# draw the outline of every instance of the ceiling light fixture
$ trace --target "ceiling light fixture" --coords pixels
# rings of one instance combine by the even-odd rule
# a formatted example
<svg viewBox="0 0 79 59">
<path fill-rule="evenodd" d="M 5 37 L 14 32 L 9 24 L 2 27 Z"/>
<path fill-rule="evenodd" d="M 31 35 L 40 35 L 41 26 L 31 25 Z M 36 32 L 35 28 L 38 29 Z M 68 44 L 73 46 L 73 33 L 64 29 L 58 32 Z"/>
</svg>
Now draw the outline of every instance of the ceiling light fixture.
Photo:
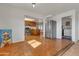
<svg viewBox="0 0 79 59">
<path fill-rule="evenodd" d="M 36 4 L 37 3 L 32 3 L 32 7 L 34 8 Z"/>
<path fill-rule="evenodd" d="M 26 21 L 35 21 L 35 19 L 27 18 L 23 19 Z"/>
</svg>

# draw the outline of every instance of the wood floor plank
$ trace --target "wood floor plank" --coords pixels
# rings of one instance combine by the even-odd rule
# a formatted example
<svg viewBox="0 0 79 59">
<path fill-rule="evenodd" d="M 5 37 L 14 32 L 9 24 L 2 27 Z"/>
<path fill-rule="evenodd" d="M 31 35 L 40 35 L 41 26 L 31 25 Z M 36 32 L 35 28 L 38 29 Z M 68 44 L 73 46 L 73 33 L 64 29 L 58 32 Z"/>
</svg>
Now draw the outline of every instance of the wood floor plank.
<svg viewBox="0 0 79 59">
<path fill-rule="evenodd" d="M 64 39 L 50 39 L 42 38 L 38 36 L 29 36 L 25 38 L 27 39 L 26 40 L 22 42 L 14 43 L 8 46 L 1 48 L 0 49 L 0 55 L 3 56 L 52 56 L 56 55 L 56 53 L 60 51 L 62 49 L 66 47 L 71 43 L 72 43 L 72 41 Z M 29 44 L 26 42 L 30 40 L 36 40 L 42 43 L 39 47 L 34 48 Z"/>
</svg>

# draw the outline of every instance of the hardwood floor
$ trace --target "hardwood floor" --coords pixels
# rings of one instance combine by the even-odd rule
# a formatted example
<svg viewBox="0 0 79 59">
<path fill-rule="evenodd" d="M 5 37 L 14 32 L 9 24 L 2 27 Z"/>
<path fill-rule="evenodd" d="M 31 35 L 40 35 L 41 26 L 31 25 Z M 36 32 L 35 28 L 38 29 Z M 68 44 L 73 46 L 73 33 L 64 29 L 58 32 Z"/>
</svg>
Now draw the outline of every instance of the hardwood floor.
<svg viewBox="0 0 79 59">
<path fill-rule="evenodd" d="M 37 36 L 29 36 L 25 38 L 27 39 L 26 40 L 22 42 L 14 43 L 10 45 L 6 46 L 2 48 L 0 48 L 0 55 L 3 56 L 53 56 L 58 55 L 56 54 L 65 48 L 72 43 L 72 41 L 64 39 L 47 39 Z M 35 48 L 34 48 L 29 44 L 27 43 L 29 42 L 26 42 L 30 40 L 36 40 L 42 43 L 41 45 Z"/>
</svg>

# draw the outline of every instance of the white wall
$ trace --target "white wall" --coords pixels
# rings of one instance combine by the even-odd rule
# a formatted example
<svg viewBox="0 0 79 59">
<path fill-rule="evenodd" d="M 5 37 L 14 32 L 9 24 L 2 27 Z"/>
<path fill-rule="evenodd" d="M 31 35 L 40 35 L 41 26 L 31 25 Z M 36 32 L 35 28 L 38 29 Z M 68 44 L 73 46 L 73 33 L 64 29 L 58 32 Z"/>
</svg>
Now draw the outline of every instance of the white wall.
<svg viewBox="0 0 79 59">
<path fill-rule="evenodd" d="M 36 17 L 42 16 L 41 15 L 30 12 L 29 12 L 25 10 L 19 9 L 15 7 L 7 6 L 0 6 L 0 30 L 1 28 L 8 29 L 12 29 L 12 42 L 15 42 L 24 41 L 24 27 L 25 29 L 24 22 L 24 15 L 30 15 Z"/>
<path fill-rule="evenodd" d="M 54 18 L 57 22 L 57 31 L 56 29 L 57 33 L 56 35 L 58 35 L 56 37 L 61 39 L 62 37 L 62 20 L 61 22 L 62 18 L 62 17 L 71 16 L 72 18 L 72 39 L 73 41 L 77 41 L 78 37 L 79 36 L 76 36 L 78 31 L 77 28 L 78 28 L 77 23 L 76 11 L 75 10 L 72 10 L 65 12 L 55 16 Z"/>
<path fill-rule="evenodd" d="M 8 28 L 12 29 L 13 33 L 12 31 L 13 35 L 12 36 L 12 41 L 15 42 L 23 41 L 24 39 L 24 27 L 25 29 L 24 24 L 24 20 L 23 22 L 24 18 L 24 15 L 30 15 L 34 17 L 39 17 L 43 15 L 36 14 L 32 12 L 29 12 L 25 10 L 20 9 L 15 7 L 7 6 L 0 6 L 0 29 L 3 28 Z M 62 28 L 61 27 L 62 23 L 61 18 L 67 16 L 72 16 L 72 40 L 75 41 L 78 39 L 78 34 L 77 36 L 78 32 L 78 28 L 79 29 L 78 25 L 77 21 L 78 23 L 77 15 L 75 10 L 72 10 L 65 12 L 55 16 L 56 17 L 52 17 L 56 20 L 57 24 L 57 28 L 56 32 L 57 30 L 56 37 L 61 39 L 62 33 L 62 29 L 61 31 Z"/>
<path fill-rule="evenodd" d="M 77 14 L 78 16 L 78 33 L 77 31 L 78 35 L 77 34 L 78 37 L 78 41 L 79 39 L 79 14 Z"/>
</svg>

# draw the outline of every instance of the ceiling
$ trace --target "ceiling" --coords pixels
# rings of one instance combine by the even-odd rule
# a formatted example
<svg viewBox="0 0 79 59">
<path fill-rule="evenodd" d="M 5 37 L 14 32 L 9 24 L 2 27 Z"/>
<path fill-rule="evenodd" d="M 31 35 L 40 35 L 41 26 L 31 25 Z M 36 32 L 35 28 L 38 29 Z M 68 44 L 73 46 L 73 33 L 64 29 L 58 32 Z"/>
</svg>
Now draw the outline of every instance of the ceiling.
<svg viewBox="0 0 79 59">
<path fill-rule="evenodd" d="M 76 9 L 79 10 L 79 3 L 36 3 L 36 7 L 34 8 L 32 7 L 32 3 L 11 3 L 7 4 L 6 2 L 5 6 L 6 4 L 12 6 L 17 6 L 15 7 L 19 8 L 32 12 L 40 14 L 45 16 L 50 15 L 54 15 L 67 11 L 72 9 Z"/>
</svg>

